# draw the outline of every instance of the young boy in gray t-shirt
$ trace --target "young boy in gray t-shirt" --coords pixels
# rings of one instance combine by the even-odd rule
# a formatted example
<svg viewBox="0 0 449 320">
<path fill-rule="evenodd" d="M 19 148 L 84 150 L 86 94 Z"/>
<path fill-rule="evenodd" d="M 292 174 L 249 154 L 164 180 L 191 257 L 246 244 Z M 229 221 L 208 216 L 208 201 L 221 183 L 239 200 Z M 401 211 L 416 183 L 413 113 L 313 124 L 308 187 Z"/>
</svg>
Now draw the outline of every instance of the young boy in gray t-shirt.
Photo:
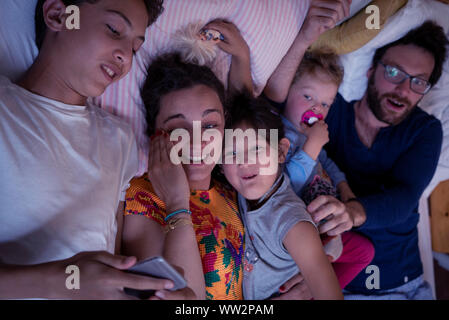
<svg viewBox="0 0 449 320">
<path fill-rule="evenodd" d="M 266 299 L 278 294 L 279 287 L 301 270 L 315 299 L 342 299 L 343 297 L 337 278 L 323 249 L 319 234 L 301 199 L 294 193 L 288 177 L 283 172 L 282 166 L 289 147 L 289 141 L 284 136 L 282 121 L 278 113 L 262 98 L 254 98 L 244 94 L 237 97 L 233 101 L 227 128 L 245 130 L 256 132 L 253 139 L 249 138 L 243 143 L 225 143 L 223 172 L 227 180 L 239 192 L 239 206 L 245 226 L 245 246 L 243 290 L 245 299 Z M 264 134 L 259 129 L 276 129 L 277 135 Z M 265 137 L 270 136 L 269 142 Z"/>
</svg>

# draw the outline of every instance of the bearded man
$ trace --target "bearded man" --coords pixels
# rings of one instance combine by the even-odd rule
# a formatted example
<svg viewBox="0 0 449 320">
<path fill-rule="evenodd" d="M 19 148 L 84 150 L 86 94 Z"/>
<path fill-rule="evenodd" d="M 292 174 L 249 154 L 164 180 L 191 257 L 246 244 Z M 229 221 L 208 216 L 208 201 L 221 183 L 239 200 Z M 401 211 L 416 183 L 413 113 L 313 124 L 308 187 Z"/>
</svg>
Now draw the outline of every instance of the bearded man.
<svg viewBox="0 0 449 320">
<path fill-rule="evenodd" d="M 434 175 L 441 149 L 442 129 L 440 121 L 419 108 L 417 104 L 441 76 L 448 41 L 441 27 L 432 22 L 428 21 L 398 40 L 378 49 L 375 53 L 371 67 L 368 71 L 368 87 L 361 101 L 347 102 L 339 95 L 328 115 L 329 135 L 328 154 L 346 175 L 348 183 L 357 196 L 344 204 L 331 197 L 322 197 L 310 204 L 309 209 L 317 221 L 327 216 L 331 217 L 321 231 L 336 235 L 352 227 L 372 241 L 375 247 L 375 256 L 371 264 L 378 267 L 378 282 L 367 279 L 372 272 L 362 271 L 346 288 L 345 298 L 392 299 L 432 299 L 431 289 L 422 277 L 423 271 L 419 253 L 417 224 L 419 220 L 418 205 L 420 197 Z"/>
</svg>

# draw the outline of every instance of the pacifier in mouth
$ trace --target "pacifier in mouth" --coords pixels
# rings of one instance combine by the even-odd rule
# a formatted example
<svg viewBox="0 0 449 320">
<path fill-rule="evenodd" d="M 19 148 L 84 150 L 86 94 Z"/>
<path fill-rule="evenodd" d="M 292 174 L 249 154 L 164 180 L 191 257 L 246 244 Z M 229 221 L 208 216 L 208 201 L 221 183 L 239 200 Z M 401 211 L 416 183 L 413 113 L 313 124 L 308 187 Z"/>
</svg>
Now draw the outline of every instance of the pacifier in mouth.
<svg viewBox="0 0 449 320">
<path fill-rule="evenodd" d="M 301 122 L 311 126 L 316 122 L 324 119 L 323 115 L 321 114 L 315 114 L 312 110 L 308 110 L 310 111 L 305 112 L 302 117 Z"/>
</svg>

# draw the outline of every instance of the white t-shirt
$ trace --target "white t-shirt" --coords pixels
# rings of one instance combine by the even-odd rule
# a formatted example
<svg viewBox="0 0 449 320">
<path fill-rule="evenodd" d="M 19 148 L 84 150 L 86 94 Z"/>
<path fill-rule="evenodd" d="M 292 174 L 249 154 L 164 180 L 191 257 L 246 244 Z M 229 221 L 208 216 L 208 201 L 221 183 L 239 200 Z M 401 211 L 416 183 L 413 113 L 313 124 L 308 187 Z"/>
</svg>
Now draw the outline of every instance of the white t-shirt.
<svg viewBox="0 0 449 320">
<path fill-rule="evenodd" d="M 0 78 L 0 263 L 15 264 L 32 264 L 68 258 L 82 251 L 106 250 L 113 253 L 117 228 L 116 219 L 116 212 L 120 200 L 124 200 L 125 192 L 138 167 L 136 142 L 130 127 L 118 118 L 95 106 L 77 106 L 64 104 L 32 93 L 12 83 L 4 77 Z"/>
</svg>

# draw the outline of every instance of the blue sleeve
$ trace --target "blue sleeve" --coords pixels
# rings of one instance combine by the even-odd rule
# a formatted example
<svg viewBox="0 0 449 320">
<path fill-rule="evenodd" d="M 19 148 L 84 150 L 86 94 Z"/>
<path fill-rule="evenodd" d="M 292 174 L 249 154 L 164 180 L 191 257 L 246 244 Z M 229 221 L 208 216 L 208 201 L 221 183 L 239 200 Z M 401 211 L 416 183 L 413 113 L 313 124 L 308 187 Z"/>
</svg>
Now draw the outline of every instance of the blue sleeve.
<svg viewBox="0 0 449 320">
<path fill-rule="evenodd" d="M 335 187 L 342 181 L 346 181 L 346 177 L 345 175 L 332 160 L 327 156 L 327 152 L 323 149 L 322 149 L 318 157 L 318 159 L 321 164 L 323 168 L 329 176 L 331 180 Z"/>
<path fill-rule="evenodd" d="M 358 199 L 365 208 L 367 218 L 365 223 L 357 229 L 359 230 L 370 229 L 378 229 L 388 227 L 405 221 L 414 213 L 420 198 L 424 190 L 430 182 L 435 172 L 441 150 L 442 138 L 442 129 L 440 121 L 433 121 L 431 125 L 424 130 L 411 146 L 397 161 L 391 172 L 391 183 L 387 186 L 385 186 L 381 193 L 359 197 Z"/>
<path fill-rule="evenodd" d="M 290 179 L 294 192 L 299 196 L 301 193 L 302 189 L 313 171 L 316 164 L 316 161 L 311 158 L 308 154 L 301 149 L 298 148 L 296 151 L 289 152 L 287 156 L 286 167 L 285 169 L 287 174 Z"/>
</svg>

